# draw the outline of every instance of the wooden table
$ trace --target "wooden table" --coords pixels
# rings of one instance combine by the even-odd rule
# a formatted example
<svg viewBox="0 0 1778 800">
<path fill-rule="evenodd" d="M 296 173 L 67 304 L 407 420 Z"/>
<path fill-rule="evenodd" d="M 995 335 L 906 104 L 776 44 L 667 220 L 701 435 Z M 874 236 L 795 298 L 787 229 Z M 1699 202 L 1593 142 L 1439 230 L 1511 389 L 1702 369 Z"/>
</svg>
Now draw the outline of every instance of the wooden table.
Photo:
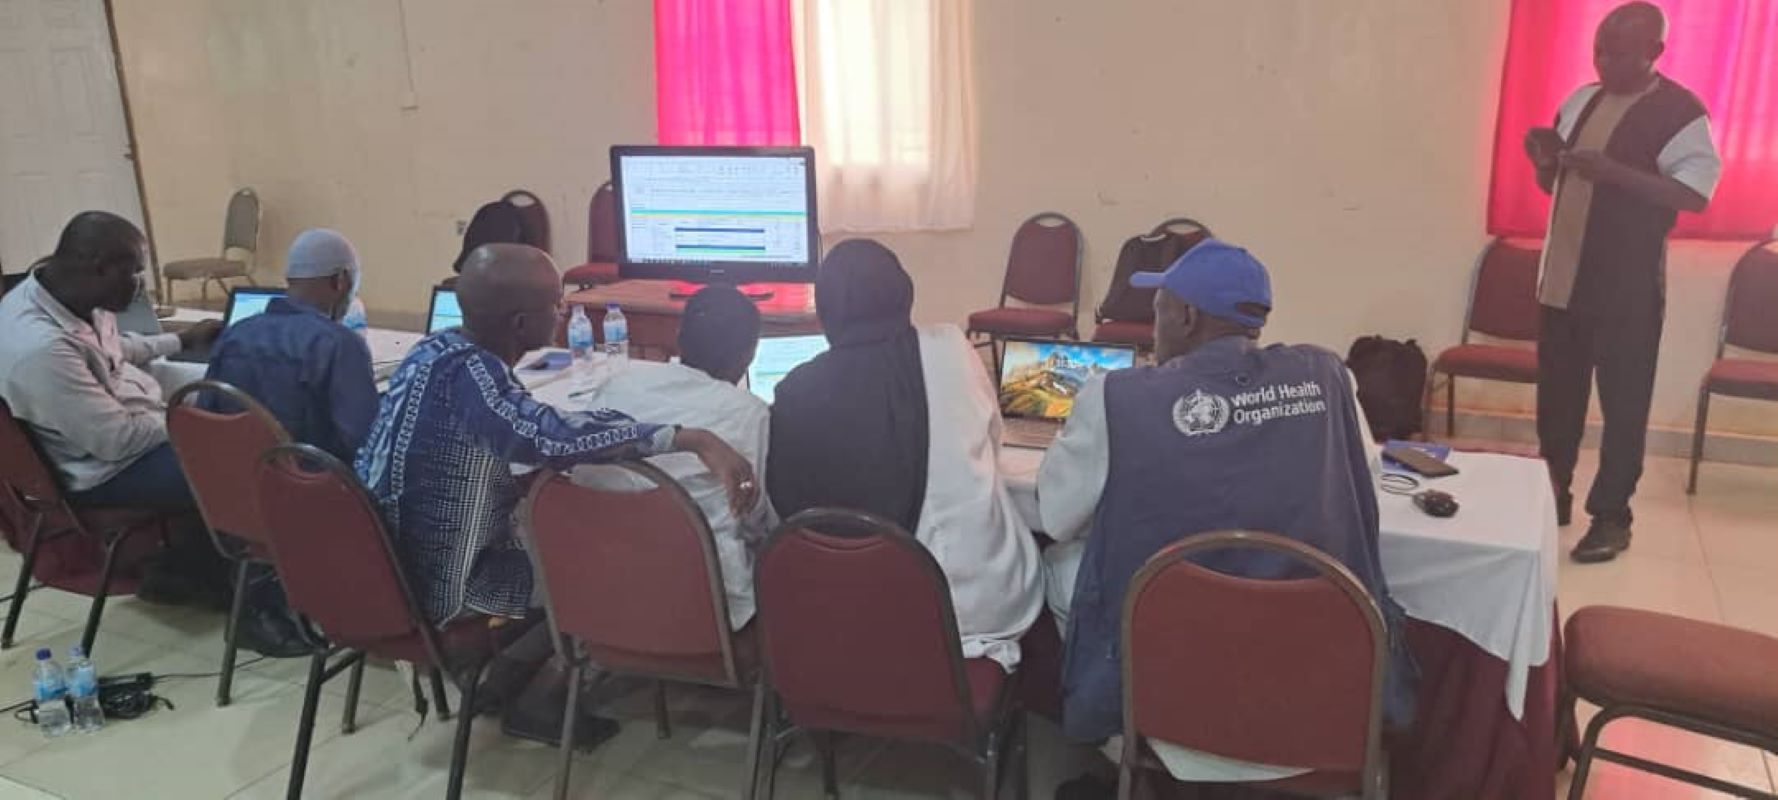
<svg viewBox="0 0 1778 800">
<path fill-rule="evenodd" d="M 674 288 L 687 286 L 675 281 L 653 280 L 626 280 L 568 293 L 566 303 L 586 305 L 589 319 L 593 321 L 596 337 L 603 341 L 602 322 L 607 303 L 617 303 L 627 319 L 632 352 L 639 357 L 664 359 L 677 353 L 677 338 L 686 300 L 671 296 Z M 813 286 L 808 284 L 756 284 L 752 286 L 772 291 L 771 297 L 758 301 L 763 335 L 805 334 L 822 332 L 815 310 Z"/>
</svg>

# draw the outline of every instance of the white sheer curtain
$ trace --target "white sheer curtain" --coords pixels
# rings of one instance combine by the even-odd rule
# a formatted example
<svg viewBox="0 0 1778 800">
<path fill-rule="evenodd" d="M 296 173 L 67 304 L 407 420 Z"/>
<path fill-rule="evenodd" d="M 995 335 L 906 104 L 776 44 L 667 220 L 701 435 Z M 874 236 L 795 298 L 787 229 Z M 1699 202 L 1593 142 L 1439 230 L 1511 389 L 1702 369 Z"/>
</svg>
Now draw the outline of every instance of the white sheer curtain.
<svg viewBox="0 0 1778 800">
<path fill-rule="evenodd" d="M 820 222 L 824 232 L 876 232 L 965 228 L 973 222 L 976 173 L 976 133 L 971 52 L 971 0 L 792 0 L 803 141 L 816 149 Z"/>
</svg>

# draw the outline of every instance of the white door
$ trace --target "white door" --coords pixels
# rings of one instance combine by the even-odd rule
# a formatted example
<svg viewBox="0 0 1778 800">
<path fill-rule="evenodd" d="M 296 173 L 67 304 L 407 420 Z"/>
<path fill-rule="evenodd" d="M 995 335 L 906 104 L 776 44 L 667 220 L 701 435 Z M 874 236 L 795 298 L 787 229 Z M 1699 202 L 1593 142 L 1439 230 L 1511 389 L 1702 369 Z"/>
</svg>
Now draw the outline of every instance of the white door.
<svg viewBox="0 0 1778 800">
<path fill-rule="evenodd" d="M 141 209 L 103 0 L 0 0 L 0 263 L 8 273 L 18 272 L 52 251 L 61 228 L 72 215 L 83 210 L 107 210 L 141 224 Z"/>
</svg>

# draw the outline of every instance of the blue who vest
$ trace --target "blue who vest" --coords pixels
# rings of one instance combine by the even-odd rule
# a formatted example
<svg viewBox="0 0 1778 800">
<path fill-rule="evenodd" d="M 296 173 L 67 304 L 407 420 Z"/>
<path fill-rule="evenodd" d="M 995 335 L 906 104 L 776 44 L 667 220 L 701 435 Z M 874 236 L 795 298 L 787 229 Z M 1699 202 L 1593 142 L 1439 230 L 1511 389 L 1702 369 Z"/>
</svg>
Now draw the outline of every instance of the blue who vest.
<svg viewBox="0 0 1778 800">
<path fill-rule="evenodd" d="M 1155 552 L 1189 534 L 1239 528 L 1278 533 L 1318 548 L 1347 566 L 1379 602 L 1391 635 L 1390 691 L 1386 703 L 1392 723 L 1405 724 L 1412 712 L 1414 667 L 1400 640 L 1401 609 L 1389 598 L 1380 567 L 1377 501 L 1347 371 L 1336 355 L 1317 347 L 1275 345 L 1263 348 L 1242 337 L 1225 337 L 1160 366 L 1111 372 L 1104 384 L 1111 464 L 1074 588 L 1064 666 L 1064 731 L 1073 738 L 1092 742 L 1121 732 L 1120 618 L 1126 589 L 1135 573 Z M 1194 559 L 1216 571 L 1255 578 L 1303 577 L 1308 571 L 1285 556 L 1229 549 Z"/>
</svg>

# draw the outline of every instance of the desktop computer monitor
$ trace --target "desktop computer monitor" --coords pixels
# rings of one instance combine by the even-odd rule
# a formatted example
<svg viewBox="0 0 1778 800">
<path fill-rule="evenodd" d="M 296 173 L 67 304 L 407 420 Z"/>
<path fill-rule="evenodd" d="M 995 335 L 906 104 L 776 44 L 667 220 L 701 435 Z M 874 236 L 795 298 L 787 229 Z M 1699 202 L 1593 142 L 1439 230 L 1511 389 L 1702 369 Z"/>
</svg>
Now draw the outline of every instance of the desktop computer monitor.
<svg viewBox="0 0 1778 800">
<path fill-rule="evenodd" d="M 701 283 L 814 283 L 820 255 L 812 148 L 615 146 L 611 150 L 611 171 L 618 218 L 617 232 L 620 274 L 626 278 L 673 279 Z"/>
</svg>

